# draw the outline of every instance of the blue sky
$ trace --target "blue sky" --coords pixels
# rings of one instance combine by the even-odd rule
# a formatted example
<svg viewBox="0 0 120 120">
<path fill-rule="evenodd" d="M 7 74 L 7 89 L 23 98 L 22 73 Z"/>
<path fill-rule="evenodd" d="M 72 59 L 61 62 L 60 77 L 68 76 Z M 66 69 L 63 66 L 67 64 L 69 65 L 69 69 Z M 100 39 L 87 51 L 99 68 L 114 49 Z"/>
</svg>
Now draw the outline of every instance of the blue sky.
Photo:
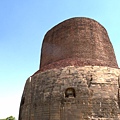
<svg viewBox="0 0 120 120">
<path fill-rule="evenodd" d="M 0 118 L 4 118 L 12 115 L 18 117 L 19 106 L 21 97 L 26 80 L 30 76 L 39 69 L 39 65 L 41 46 L 42 41 L 45 34 L 50 28 L 66 19 L 74 17 L 88 17 L 94 19 L 100 23 L 105 27 L 107 31 L 114 48 L 117 60 L 120 67 L 120 47 L 119 49 L 120 43 L 120 0 L 0 0 L 0 60 L 0 114 Z"/>
</svg>

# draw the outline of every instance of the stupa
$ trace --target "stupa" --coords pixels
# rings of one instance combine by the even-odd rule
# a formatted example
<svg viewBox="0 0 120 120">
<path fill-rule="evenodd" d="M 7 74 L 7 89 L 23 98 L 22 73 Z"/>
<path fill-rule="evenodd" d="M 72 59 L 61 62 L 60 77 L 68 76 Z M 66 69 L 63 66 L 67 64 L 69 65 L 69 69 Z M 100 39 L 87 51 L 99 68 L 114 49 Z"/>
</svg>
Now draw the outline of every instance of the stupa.
<svg viewBox="0 0 120 120">
<path fill-rule="evenodd" d="M 24 89 L 21 101 L 19 115 L 19 120 L 120 120 L 119 112 L 120 108 L 120 70 L 117 63 L 113 47 L 110 41 L 106 30 L 101 24 L 94 20 L 89 18 L 80 17 L 76 17 L 64 21 L 54 27 L 47 32 L 44 38 L 41 51 L 41 55 L 40 66 L 39 70 L 27 79 Z"/>
</svg>

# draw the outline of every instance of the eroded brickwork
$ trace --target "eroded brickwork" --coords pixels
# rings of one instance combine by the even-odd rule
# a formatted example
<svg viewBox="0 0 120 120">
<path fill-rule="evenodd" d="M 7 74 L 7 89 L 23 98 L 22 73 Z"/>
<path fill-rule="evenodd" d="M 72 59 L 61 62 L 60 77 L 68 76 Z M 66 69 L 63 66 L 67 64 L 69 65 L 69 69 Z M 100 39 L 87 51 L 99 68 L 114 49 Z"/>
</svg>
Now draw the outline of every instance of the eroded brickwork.
<svg viewBox="0 0 120 120">
<path fill-rule="evenodd" d="M 41 69 L 43 69 L 47 68 L 47 69 L 51 68 L 55 68 L 59 66 L 65 66 L 72 65 L 78 63 L 77 65 L 81 66 L 88 65 L 108 66 L 111 67 L 118 67 L 117 64 L 113 48 L 108 36 L 107 32 L 104 27 L 97 22 L 91 19 L 85 18 L 72 18 L 61 23 L 49 30 L 45 36 L 42 47 L 41 56 Z"/>
<path fill-rule="evenodd" d="M 53 69 L 33 75 L 32 77 L 28 78 L 24 91 L 23 96 L 24 101 L 21 105 L 21 119 L 19 120 L 99 120 L 119 120 L 118 115 L 119 115 L 118 96 L 119 85 L 118 82 L 120 74 L 120 70 L 118 69 L 108 67 L 96 66 L 89 66 L 79 67 L 70 66 L 58 69 Z M 64 95 L 67 93 L 65 93 L 68 88 L 74 90 L 74 96 L 72 93 L 68 92 L 68 96 Z"/>
</svg>

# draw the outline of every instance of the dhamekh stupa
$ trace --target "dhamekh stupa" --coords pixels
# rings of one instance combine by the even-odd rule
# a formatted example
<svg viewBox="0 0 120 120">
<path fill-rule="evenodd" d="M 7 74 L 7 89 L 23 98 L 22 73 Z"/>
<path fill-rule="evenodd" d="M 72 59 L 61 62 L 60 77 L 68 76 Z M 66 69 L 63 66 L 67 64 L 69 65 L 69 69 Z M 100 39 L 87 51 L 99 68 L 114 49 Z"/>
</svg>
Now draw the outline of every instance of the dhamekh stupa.
<svg viewBox="0 0 120 120">
<path fill-rule="evenodd" d="M 19 120 L 120 120 L 120 70 L 118 66 L 112 45 L 109 39 L 107 32 L 103 26 L 95 20 L 88 18 L 80 17 L 76 17 L 64 21 L 60 23 L 48 31 L 45 36 L 43 42 L 41 52 L 40 69 L 28 78 L 26 82 L 21 100 L 19 114 Z"/>
</svg>

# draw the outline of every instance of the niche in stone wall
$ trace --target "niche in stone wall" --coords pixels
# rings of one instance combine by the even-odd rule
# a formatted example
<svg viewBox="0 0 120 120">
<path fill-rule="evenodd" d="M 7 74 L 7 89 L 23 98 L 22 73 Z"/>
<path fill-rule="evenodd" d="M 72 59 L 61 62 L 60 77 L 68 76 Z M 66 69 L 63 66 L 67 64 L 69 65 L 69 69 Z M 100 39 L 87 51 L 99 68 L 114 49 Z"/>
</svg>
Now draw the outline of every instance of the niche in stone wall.
<svg viewBox="0 0 120 120">
<path fill-rule="evenodd" d="M 72 97 L 76 97 L 75 89 L 73 88 L 67 88 L 65 91 L 65 97 L 68 98 Z"/>
</svg>

